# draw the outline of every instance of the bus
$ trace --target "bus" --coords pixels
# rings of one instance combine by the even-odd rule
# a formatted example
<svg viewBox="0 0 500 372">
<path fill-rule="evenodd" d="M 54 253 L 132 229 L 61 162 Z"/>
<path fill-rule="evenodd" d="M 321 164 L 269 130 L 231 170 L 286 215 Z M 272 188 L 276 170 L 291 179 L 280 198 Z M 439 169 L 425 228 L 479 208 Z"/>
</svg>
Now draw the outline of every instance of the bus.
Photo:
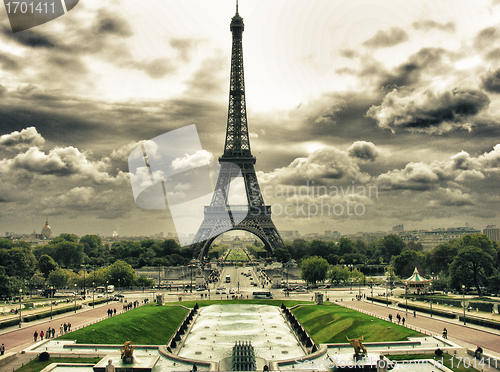
<svg viewBox="0 0 500 372">
<path fill-rule="evenodd" d="M 230 275 L 228 274 L 225 279 L 226 283 L 230 283 L 231 281 Z"/>
<path fill-rule="evenodd" d="M 106 288 L 101 286 L 100 287 L 96 287 L 95 290 L 96 293 L 106 293 Z"/>
<path fill-rule="evenodd" d="M 253 298 L 256 299 L 273 299 L 273 294 L 269 291 L 256 291 L 254 292 L 253 293 Z"/>
<path fill-rule="evenodd" d="M 107 293 L 113 293 L 115 288 L 114 285 L 108 285 L 107 288 Z"/>
</svg>

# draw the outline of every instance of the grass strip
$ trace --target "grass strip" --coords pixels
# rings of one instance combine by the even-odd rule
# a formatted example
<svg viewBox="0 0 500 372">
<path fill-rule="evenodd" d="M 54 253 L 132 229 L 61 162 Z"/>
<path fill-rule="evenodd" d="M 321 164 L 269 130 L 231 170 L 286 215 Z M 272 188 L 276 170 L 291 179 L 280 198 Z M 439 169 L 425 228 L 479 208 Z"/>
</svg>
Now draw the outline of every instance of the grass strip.
<svg viewBox="0 0 500 372">
<path fill-rule="evenodd" d="M 39 361 L 38 358 L 33 360 L 16 371 L 19 372 L 38 372 L 42 370 L 47 366 L 53 363 L 70 363 L 95 364 L 99 362 L 102 358 L 101 357 L 93 358 L 73 358 L 69 357 L 61 358 L 51 358 L 47 361 Z"/>
<path fill-rule="evenodd" d="M 411 337 L 425 336 L 423 334 L 405 327 L 350 309 L 334 304 L 327 304 L 325 305 L 305 306 L 294 309 L 293 312 L 297 318 L 304 326 L 314 340 L 318 343 L 343 343 L 347 342 L 346 337 L 353 338 L 359 338 L 364 336 L 364 342 L 400 341 L 404 341 Z"/>
</svg>

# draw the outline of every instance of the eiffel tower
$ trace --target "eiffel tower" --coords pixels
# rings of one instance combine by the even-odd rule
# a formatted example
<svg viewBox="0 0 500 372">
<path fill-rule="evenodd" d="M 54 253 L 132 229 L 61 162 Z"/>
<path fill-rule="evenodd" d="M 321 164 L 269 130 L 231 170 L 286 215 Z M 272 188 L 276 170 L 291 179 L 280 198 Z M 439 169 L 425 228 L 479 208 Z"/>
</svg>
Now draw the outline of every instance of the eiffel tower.
<svg viewBox="0 0 500 372">
<path fill-rule="evenodd" d="M 222 233 L 232 230 L 244 230 L 252 233 L 261 239 L 268 251 L 272 252 L 275 248 L 284 246 L 283 241 L 271 219 L 271 206 L 265 206 L 256 175 L 254 166 L 256 159 L 251 153 L 246 111 L 243 59 L 242 36 L 244 28 L 243 18 L 238 14 L 238 3 L 236 3 L 236 13 L 231 20 L 230 29 L 232 33 L 232 51 L 228 116 L 224 153 L 219 159 L 220 171 L 210 206 L 205 207 L 204 218 L 191 246 L 193 250 L 193 257 L 201 260 L 207 253 L 211 243 Z M 229 187 L 232 179 L 240 175 L 243 179 L 246 193 L 247 205 L 228 205 Z"/>
</svg>

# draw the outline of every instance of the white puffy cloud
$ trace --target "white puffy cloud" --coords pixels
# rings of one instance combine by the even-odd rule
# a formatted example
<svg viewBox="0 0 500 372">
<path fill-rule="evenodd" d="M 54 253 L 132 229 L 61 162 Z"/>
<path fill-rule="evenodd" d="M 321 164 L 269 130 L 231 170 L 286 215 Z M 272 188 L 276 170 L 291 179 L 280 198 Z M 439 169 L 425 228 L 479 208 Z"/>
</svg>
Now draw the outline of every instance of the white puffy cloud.
<svg viewBox="0 0 500 372">
<path fill-rule="evenodd" d="M 469 119 L 489 106 L 490 101 L 487 95 L 480 91 L 474 90 L 462 90 L 456 89 L 452 91 L 435 92 L 423 87 L 412 92 L 394 90 L 386 95 L 380 105 L 371 107 L 367 113 L 368 116 L 376 120 L 379 127 L 389 129 L 394 133 L 401 129 L 424 132 L 448 132 L 458 128 L 470 130 L 473 126 Z"/>
<path fill-rule="evenodd" d="M 19 151 L 24 150 L 32 146 L 38 146 L 42 145 L 46 140 L 40 135 L 35 127 L 29 127 L 19 131 L 15 131 L 11 133 L 0 136 L 0 151 L 2 150 Z"/>
<path fill-rule="evenodd" d="M 82 180 L 86 179 L 98 183 L 120 183 L 128 179 L 126 173 L 119 171 L 115 178 L 108 173 L 109 164 L 105 159 L 94 162 L 89 160 L 87 154 L 81 152 L 76 148 L 70 146 L 65 148 L 55 148 L 46 153 L 35 147 L 29 148 L 26 152 L 18 154 L 13 158 L 0 161 L 0 170 L 4 171 L 24 171 L 34 175 L 64 177 L 73 177 Z"/>
<path fill-rule="evenodd" d="M 186 154 L 186 156 L 177 158 L 172 161 L 172 168 L 175 170 L 184 169 L 188 169 L 210 164 L 208 163 L 213 160 L 213 155 L 209 152 L 205 150 L 200 150 L 195 153 L 191 155 Z"/>
</svg>

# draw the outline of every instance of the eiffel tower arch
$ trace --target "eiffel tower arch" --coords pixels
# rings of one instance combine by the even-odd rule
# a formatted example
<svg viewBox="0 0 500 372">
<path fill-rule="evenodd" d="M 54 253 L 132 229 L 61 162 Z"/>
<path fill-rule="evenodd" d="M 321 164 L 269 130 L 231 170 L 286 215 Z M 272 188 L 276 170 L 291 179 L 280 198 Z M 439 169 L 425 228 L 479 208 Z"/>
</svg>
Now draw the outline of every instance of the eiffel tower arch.
<svg viewBox="0 0 500 372">
<path fill-rule="evenodd" d="M 265 205 L 255 171 L 256 159 L 251 152 L 247 120 L 243 63 L 242 35 L 244 28 L 243 18 L 238 14 L 238 5 L 236 5 L 236 13 L 231 20 L 230 29 L 232 33 L 232 48 L 230 82 L 228 116 L 224 152 L 218 161 L 221 167 L 210 206 L 206 206 L 204 212 L 204 219 L 197 233 L 191 246 L 194 258 L 202 259 L 208 252 L 210 245 L 217 237 L 225 232 L 233 230 L 243 230 L 252 233 L 262 240 L 267 250 L 271 252 L 276 248 L 284 246 L 283 241 L 271 218 L 271 206 Z M 242 177 L 245 186 L 246 204 L 237 205 L 229 204 L 229 188 L 233 179 L 238 176 Z"/>
</svg>

